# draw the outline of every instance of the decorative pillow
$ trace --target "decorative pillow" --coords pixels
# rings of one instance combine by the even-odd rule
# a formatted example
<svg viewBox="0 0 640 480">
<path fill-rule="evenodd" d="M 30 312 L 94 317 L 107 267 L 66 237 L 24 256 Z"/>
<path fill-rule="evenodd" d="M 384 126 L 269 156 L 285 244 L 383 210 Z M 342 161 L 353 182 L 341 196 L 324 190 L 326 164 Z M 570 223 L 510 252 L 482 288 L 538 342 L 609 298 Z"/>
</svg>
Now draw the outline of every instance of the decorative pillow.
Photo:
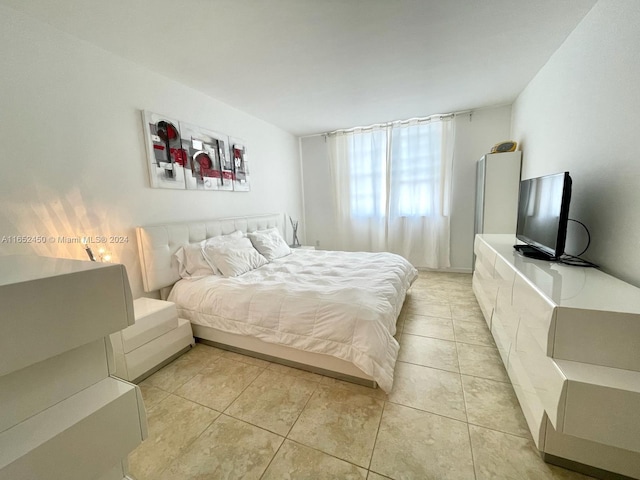
<svg viewBox="0 0 640 480">
<path fill-rule="evenodd" d="M 266 259 L 254 248 L 249 239 L 245 237 L 241 237 L 216 244 L 212 243 L 205 244 L 203 251 L 204 255 L 211 264 L 215 266 L 222 275 L 226 277 L 235 277 L 264 265 L 268 263 Z"/>
<path fill-rule="evenodd" d="M 213 246 L 218 247 L 223 245 L 229 242 L 233 242 L 244 237 L 244 232 L 238 230 L 230 234 L 221 235 L 209 238 L 204 242 L 203 247 L 208 246 Z M 213 270 L 217 274 L 221 274 L 220 270 L 218 270 L 209 257 L 208 258 L 205 253 L 205 259 L 210 265 Z"/>
<path fill-rule="evenodd" d="M 229 241 L 233 241 L 244 237 L 244 233 L 240 230 L 236 230 L 236 231 L 230 234 L 216 236 L 214 237 L 208 238 L 205 242 L 206 245 L 218 245 Z"/>
<path fill-rule="evenodd" d="M 205 240 L 197 243 L 189 244 L 182 246 L 174 255 L 178 261 L 179 269 L 179 274 L 181 278 L 186 278 L 195 279 L 214 274 L 215 273 L 211 265 L 203 254 L 203 248 L 205 244 Z"/>
<path fill-rule="evenodd" d="M 254 247 L 261 254 L 269 261 L 286 256 L 292 253 L 290 248 L 280 234 L 277 228 L 269 228 L 271 229 L 262 230 L 249 233 L 247 235 Z"/>
</svg>

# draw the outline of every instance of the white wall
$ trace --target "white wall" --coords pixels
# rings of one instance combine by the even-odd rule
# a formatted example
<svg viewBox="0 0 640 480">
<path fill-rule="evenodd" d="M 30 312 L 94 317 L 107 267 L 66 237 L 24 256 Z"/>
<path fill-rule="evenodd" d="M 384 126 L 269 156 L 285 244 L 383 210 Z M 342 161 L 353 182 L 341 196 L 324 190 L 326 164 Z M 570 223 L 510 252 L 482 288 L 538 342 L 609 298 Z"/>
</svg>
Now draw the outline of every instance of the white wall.
<svg viewBox="0 0 640 480">
<path fill-rule="evenodd" d="M 334 207 L 329 160 L 328 146 L 324 136 L 302 137 L 300 143 L 304 200 L 304 214 L 305 240 L 301 242 L 326 250 L 339 249 L 339 245 L 335 241 L 335 226 Z"/>
<path fill-rule="evenodd" d="M 636 0 L 607 0 L 598 2 L 521 94 L 513 106 L 512 129 L 513 137 L 521 142 L 523 149 L 523 179 L 569 170 L 573 180 L 573 191 L 569 217 L 585 222 L 591 231 L 592 243 L 585 257 L 599 264 L 607 271 L 640 287 L 640 163 L 637 138 L 640 131 L 640 26 L 640 3 Z M 567 252 L 576 253 L 582 246 L 578 228 L 573 227 L 569 234 Z"/>
<path fill-rule="evenodd" d="M 303 215 L 298 142 L 292 135 L 189 88 L 147 70 L 5 7 L 0 7 L 0 153 L 2 173 L 0 177 L 0 254 L 30 253 L 86 259 L 80 245 L 20 245 L 1 242 L 3 236 L 22 235 L 71 236 L 116 234 L 129 237 L 128 245 L 110 245 L 116 261 L 126 264 L 135 296 L 140 295 L 142 290 L 134 229 L 135 225 L 260 213 L 287 212 L 295 218 Z M 140 110 L 149 110 L 244 139 L 251 162 L 252 191 L 248 193 L 176 191 L 150 188 Z M 162 57 L 160 48 L 157 61 L 181 61 Z"/>
<path fill-rule="evenodd" d="M 477 110 L 470 118 L 468 114 L 456 117 L 456 137 L 454 151 L 451 228 L 451 270 L 471 271 L 473 251 L 475 184 L 476 162 L 483 155 L 496 143 L 509 138 L 511 106 Z M 318 241 L 320 248 L 326 249 L 339 248 L 333 241 L 334 221 L 327 145 L 323 137 L 307 137 L 301 139 L 301 153 L 303 170 L 306 240 L 308 244 L 315 245 Z"/>
</svg>

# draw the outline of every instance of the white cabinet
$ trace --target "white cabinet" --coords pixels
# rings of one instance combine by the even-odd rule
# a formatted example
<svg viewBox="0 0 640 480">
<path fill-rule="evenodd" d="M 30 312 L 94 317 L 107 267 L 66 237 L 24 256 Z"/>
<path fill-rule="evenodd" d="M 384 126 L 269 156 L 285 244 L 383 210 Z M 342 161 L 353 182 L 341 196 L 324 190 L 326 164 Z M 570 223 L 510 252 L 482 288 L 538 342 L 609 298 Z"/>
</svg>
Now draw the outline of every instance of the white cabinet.
<svg viewBox="0 0 640 480">
<path fill-rule="evenodd" d="M 126 457 L 147 435 L 146 415 L 140 391 L 136 386 L 113 377 L 114 363 L 108 335 L 133 324 L 133 305 L 125 268 L 120 265 L 30 256 L 0 256 L 0 409 L 0 480 L 85 480 L 90 478 L 108 480 L 126 478 Z"/>
<path fill-rule="evenodd" d="M 476 235 L 474 250 L 477 258 L 473 279 L 473 289 L 493 335 L 537 447 L 548 461 L 576 468 L 586 465 L 640 479 L 640 321 L 640 289 L 593 269 L 575 267 L 522 257 L 514 252 L 515 236 L 506 234 Z"/>
<path fill-rule="evenodd" d="M 110 336 L 114 351 L 116 369 L 115 376 L 136 383 L 150 375 L 183 353 L 195 344 L 190 323 L 186 320 L 178 318 L 177 310 L 175 304 L 171 302 L 142 297 L 134 300 L 135 324 Z"/>
<path fill-rule="evenodd" d="M 475 234 L 504 233 L 516 234 L 517 210 L 521 169 L 521 151 L 489 154 L 482 157 L 477 165 Z"/>
</svg>

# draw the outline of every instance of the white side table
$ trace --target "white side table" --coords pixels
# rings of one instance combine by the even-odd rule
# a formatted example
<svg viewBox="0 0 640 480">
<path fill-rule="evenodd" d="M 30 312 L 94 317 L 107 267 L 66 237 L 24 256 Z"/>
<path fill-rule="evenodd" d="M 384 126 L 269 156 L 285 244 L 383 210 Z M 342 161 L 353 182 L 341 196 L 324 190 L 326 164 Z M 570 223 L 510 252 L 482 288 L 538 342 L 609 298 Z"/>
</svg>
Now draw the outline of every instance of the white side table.
<svg viewBox="0 0 640 480">
<path fill-rule="evenodd" d="M 142 297 L 135 300 L 134 305 L 135 324 L 110 336 L 114 351 L 116 367 L 115 375 L 126 380 L 136 383 L 147 377 L 183 353 L 195 344 L 190 324 L 187 320 L 178 318 L 175 303 Z"/>
<path fill-rule="evenodd" d="M 314 246 L 301 245 L 300 247 L 297 247 L 298 249 L 303 250 L 316 250 L 316 247 Z"/>
</svg>

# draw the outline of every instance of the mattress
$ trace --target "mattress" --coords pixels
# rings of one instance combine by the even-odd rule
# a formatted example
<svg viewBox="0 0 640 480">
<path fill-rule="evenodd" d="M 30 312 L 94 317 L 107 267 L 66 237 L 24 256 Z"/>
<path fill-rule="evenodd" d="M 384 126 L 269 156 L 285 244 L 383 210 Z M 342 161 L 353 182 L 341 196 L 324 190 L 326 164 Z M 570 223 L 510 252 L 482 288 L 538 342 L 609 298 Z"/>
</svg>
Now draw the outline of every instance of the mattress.
<svg viewBox="0 0 640 480">
<path fill-rule="evenodd" d="M 284 345 L 306 351 L 330 355 L 352 363 L 365 373 L 371 376 L 385 392 L 389 392 L 393 384 L 393 374 L 399 346 L 395 339 L 396 323 L 407 291 L 417 276 L 417 270 L 402 257 L 391 253 L 339 252 L 307 250 L 294 250 L 292 254 L 237 277 L 227 278 L 215 275 L 196 280 L 180 280 L 173 288 L 168 299 L 177 305 L 179 316 L 194 323 L 215 328 L 225 332 L 256 337 L 265 342 Z"/>
</svg>

